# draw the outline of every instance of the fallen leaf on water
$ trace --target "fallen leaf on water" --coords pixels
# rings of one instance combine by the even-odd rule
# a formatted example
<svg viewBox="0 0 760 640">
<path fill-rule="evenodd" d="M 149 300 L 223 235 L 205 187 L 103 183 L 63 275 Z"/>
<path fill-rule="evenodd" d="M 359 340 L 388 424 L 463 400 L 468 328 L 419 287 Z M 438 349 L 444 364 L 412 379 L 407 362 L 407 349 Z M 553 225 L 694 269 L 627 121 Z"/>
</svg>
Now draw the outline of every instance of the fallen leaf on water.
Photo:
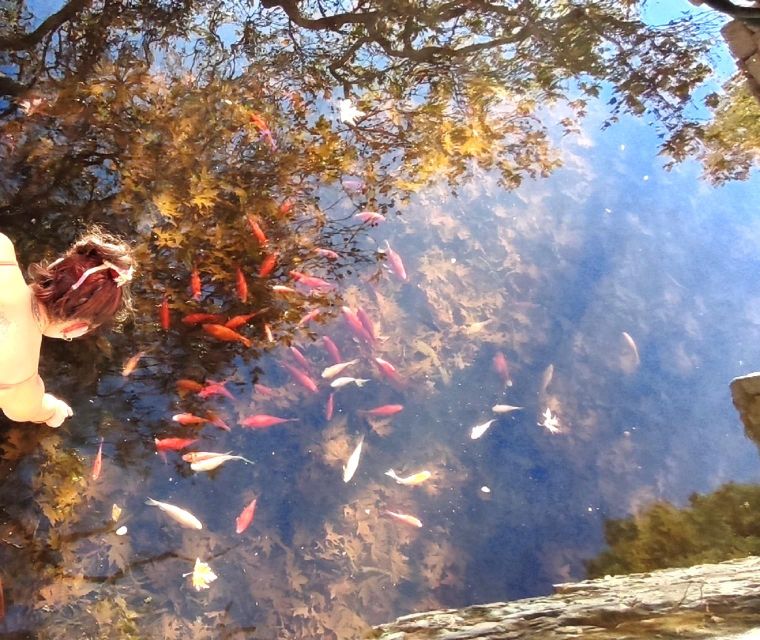
<svg viewBox="0 0 760 640">
<path fill-rule="evenodd" d="M 191 581 L 194 588 L 198 591 L 209 588 L 209 584 L 217 579 L 218 576 L 213 572 L 208 564 L 197 558 L 192 572 L 183 574 L 183 577 L 190 575 L 192 576 Z"/>
</svg>

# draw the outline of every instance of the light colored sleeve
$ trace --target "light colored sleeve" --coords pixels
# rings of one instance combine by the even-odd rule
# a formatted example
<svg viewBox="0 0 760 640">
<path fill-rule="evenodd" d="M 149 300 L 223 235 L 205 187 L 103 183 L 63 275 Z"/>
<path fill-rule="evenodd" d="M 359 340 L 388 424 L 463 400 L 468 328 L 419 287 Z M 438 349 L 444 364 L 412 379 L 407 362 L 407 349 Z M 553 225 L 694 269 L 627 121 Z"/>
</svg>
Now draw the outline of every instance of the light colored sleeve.
<svg viewBox="0 0 760 640">
<path fill-rule="evenodd" d="M 17 260 L 14 246 L 12 241 L 4 234 L 0 232 L 0 262 L 10 262 L 15 263 Z"/>
</svg>

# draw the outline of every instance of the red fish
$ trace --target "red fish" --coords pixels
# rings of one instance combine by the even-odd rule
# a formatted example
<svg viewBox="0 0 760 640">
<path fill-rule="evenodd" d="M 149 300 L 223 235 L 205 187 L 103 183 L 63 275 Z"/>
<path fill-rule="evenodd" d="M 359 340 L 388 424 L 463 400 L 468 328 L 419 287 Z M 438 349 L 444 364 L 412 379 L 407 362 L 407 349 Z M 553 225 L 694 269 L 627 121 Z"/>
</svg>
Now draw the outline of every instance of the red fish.
<svg viewBox="0 0 760 640">
<path fill-rule="evenodd" d="M 374 360 L 379 370 L 388 380 L 397 385 L 401 385 L 403 381 L 396 368 L 389 362 L 379 357 L 375 357 Z"/>
<path fill-rule="evenodd" d="M 366 312 L 362 307 L 358 307 L 356 313 L 357 317 L 364 328 L 372 339 L 373 343 L 376 342 L 376 335 L 373 322 L 369 316 Z"/>
<path fill-rule="evenodd" d="M 102 458 L 103 438 L 101 437 L 99 448 L 96 456 L 94 461 L 91 476 L 92 480 L 95 481 L 99 478 L 102 468 Z"/>
<path fill-rule="evenodd" d="M 289 214 L 292 210 L 294 206 L 294 202 L 289 199 L 285 199 L 287 200 L 283 201 L 278 210 L 278 211 L 281 216 L 285 216 Z"/>
<path fill-rule="evenodd" d="M 233 401 L 234 397 L 225 387 L 226 382 L 217 382 L 209 380 L 207 384 L 200 389 L 197 393 L 202 398 L 206 398 L 215 395 L 221 395 Z"/>
<path fill-rule="evenodd" d="M 251 428 L 261 429 L 288 422 L 296 421 L 299 419 L 287 419 L 264 414 L 259 414 L 255 415 L 249 416 L 241 420 L 241 424 L 246 427 Z"/>
<path fill-rule="evenodd" d="M 196 439 L 174 438 L 167 438 L 161 439 L 155 438 L 154 440 L 157 451 L 178 451 L 194 444 L 200 440 Z"/>
<path fill-rule="evenodd" d="M 223 341 L 238 341 L 242 343 L 247 347 L 251 347 L 251 340 L 232 330 L 223 325 L 215 324 L 203 324 L 202 329 L 211 336 Z"/>
<path fill-rule="evenodd" d="M 251 113 L 249 116 L 250 120 L 258 130 L 262 133 L 270 131 L 269 127 L 265 120 L 262 117 L 255 113 Z"/>
<path fill-rule="evenodd" d="M 191 288 L 192 296 L 194 300 L 200 300 L 201 296 L 201 281 L 199 272 L 197 268 L 194 268 L 191 273 Z"/>
<path fill-rule="evenodd" d="M 256 508 L 257 500 L 255 497 L 243 510 L 236 519 L 236 534 L 242 534 L 253 521 Z"/>
<path fill-rule="evenodd" d="M 379 406 L 368 410 L 359 410 L 358 413 L 370 416 L 381 417 L 385 417 L 397 414 L 404 409 L 404 405 L 394 404 L 393 404 Z"/>
<path fill-rule="evenodd" d="M 244 303 L 247 302 L 248 294 L 248 286 L 244 275 L 240 267 L 236 267 L 236 281 L 237 293 L 240 301 Z"/>
<path fill-rule="evenodd" d="M 266 277 L 271 274 L 275 267 L 277 262 L 277 253 L 273 253 L 265 256 L 265 257 L 260 266 L 259 270 L 258 275 L 262 278 Z"/>
<path fill-rule="evenodd" d="M 162 301 L 159 314 L 160 320 L 161 325 L 164 330 L 169 330 L 170 326 L 170 312 L 169 308 L 168 299 L 166 295 L 164 295 Z"/>
<path fill-rule="evenodd" d="M 306 274 L 296 271 L 290 271 L 289 274 L 297 283 L 311 289 L 331 289 L 335 287 L 335 285 L 324 280 L 324 279 Z"/>
<path fill-rule="evenodd" d="M 327 421 L 331 420 L 333 416 L 334 412 L 334 393 L 330 393 L 330 394 L 326 402 L 325 411 L 325 417 Z"/>
<path fill-rule="evenodd" d="M 332 339 L 327 336 L 323 336 L 322 338 L 325 349 L 332 359 L 335 365 L 336 364 L 343 362 L 342 356 L 337 346 Z"/>
<path fill-rule="evenodd" d="M 321 248 L 316 248 L 315 251 L 319 256 L 327 258 L 329 260 L 336 260 L 339 258 L 339 254 L 332 250 Z"/>
<path fill-rule="evenodd" d="M 388 242 L 386 240 L 386 253 L 391 271 L 400 281 L 407 281 L 407 276 L 403 262 L 399 254 L 392 250 Z"/>
<path fill-rule="evenodd" d="M 201 417 L 188 413 L 180 413 L 172 416 L 172 420 L 186 426 L 189 425 L 195 425 L 202 424 L 208 422 L 208 419 Z"/>
<path fill-rule="evenodd" d="M 193 380 L 187 379 L 180 379 L 176 381 L 177 390 L 188 392 L 196 393 L 200 392 L 203 388 L 202 384 Z"/>
<path fill-rule="evenodd" d="M 346 306 L 341 308 L 342 315 L 347 324 L 355 336 L 369 345 L 374 346 L 374 340 L 364 327 L 357 315 L 353 310 Z"/>
<path fill-rule="evenodd" d="M 300 350 L 294 346 L 290 346 L 290 352 L 294 359 L 303 369 L 308 371 L 311 367 L 309 362 Z"/>
<path fill-rule="evenodd" d="M 254 386 L 254 391 L 259 394 L 266 397 L 270 397 L 275 394 L 273 389 L 263 384 L 255 383 Z"/>
<path fill-rule="evenodd" d="M 511 379 L 509 365 L 507 359 L 503 352 L 499 351 L 494 356 L 492 362 L 493 368 L 494 370 L 502 381 L 504 386 L 511 387 L 513 383 Z"/>
<path fill-rule="evenodd" d="M 184 316 L 181 320 L 184 324 L 191 325 L 205 323 L 218 323 L 224 321 L 224 316 L 218 314 L 200 313 L 195 313 Z"/>
<path fill-rule="evenodd" d="M 286 363 L 280 363 L 289 373 L 296 382 L 308 390 L 313 393 L 317 393 L 318 389 L 316 384 L 307 373 L 297 368 Z"/>
<path fill-rule="evenodd" d="M 251 319 L 256 316 L 260 314 L 260 312 L 254 312 L 254 313 L 235 316 L 224 323 L 224 326 L 230 329 L 235 329 L 243 325 Z"/>
<path fill-rule="evenodd" d="M 385 217 L 383 215 L 376 212 L 368 211 L 363 211 L 353 216 L 363 222 L 373 226 L 385 221 Z"/>
<path fill-rule="evenodd" d="M 261 227 L 255 219 L 250 215 L 246 217 L 252 233 L 260 245 L 264 245 L 268 244 L 268 239 Z"/>
</svg>

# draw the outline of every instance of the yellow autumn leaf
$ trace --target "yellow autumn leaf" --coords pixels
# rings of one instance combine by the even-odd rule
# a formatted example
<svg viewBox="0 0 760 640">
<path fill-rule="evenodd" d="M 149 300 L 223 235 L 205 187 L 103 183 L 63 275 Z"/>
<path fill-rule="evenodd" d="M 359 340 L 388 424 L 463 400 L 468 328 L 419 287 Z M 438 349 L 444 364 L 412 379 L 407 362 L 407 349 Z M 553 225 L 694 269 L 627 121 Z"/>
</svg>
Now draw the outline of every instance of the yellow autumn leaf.
<svg viewBox="0 0 760 640">
<path fill-rule="evenodd" d="M 194 588 L 198 591 L 209 588 L 209 584 L 217 579 L 218 576 L 212 571 L 209 565 L 198 558 L 196 560 L 193 571 L 189 573 L 183 574 L 183 578 L 191 574 L 191 581 Z"/>
</svg>

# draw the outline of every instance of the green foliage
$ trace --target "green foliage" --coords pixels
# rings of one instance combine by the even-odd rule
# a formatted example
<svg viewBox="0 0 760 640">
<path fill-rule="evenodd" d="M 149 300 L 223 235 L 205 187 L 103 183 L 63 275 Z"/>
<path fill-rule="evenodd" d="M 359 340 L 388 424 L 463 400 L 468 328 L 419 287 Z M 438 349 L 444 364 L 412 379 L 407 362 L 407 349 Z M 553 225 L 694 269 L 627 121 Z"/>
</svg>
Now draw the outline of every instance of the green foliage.
<svg viewBox="0 0 760 640">
<path fill-rule="evenodd" d="M 734 558 L 760 554 L 760 487 L 753 485 L 740 485 L 731 483 L 723 486 L 711 494 L 690 496 L 690 507 L 680 509 L 668 503 L 656 503 L 636 516 L 620 520 L 608 520 L 605 525 L 605 538 L 610 548 L 586 563 L 589 577 L 600 577 L 605 575 L 649 571 L 662 568 L 690 566 L 694 564 L 718 562 Z"/>
</svg>

